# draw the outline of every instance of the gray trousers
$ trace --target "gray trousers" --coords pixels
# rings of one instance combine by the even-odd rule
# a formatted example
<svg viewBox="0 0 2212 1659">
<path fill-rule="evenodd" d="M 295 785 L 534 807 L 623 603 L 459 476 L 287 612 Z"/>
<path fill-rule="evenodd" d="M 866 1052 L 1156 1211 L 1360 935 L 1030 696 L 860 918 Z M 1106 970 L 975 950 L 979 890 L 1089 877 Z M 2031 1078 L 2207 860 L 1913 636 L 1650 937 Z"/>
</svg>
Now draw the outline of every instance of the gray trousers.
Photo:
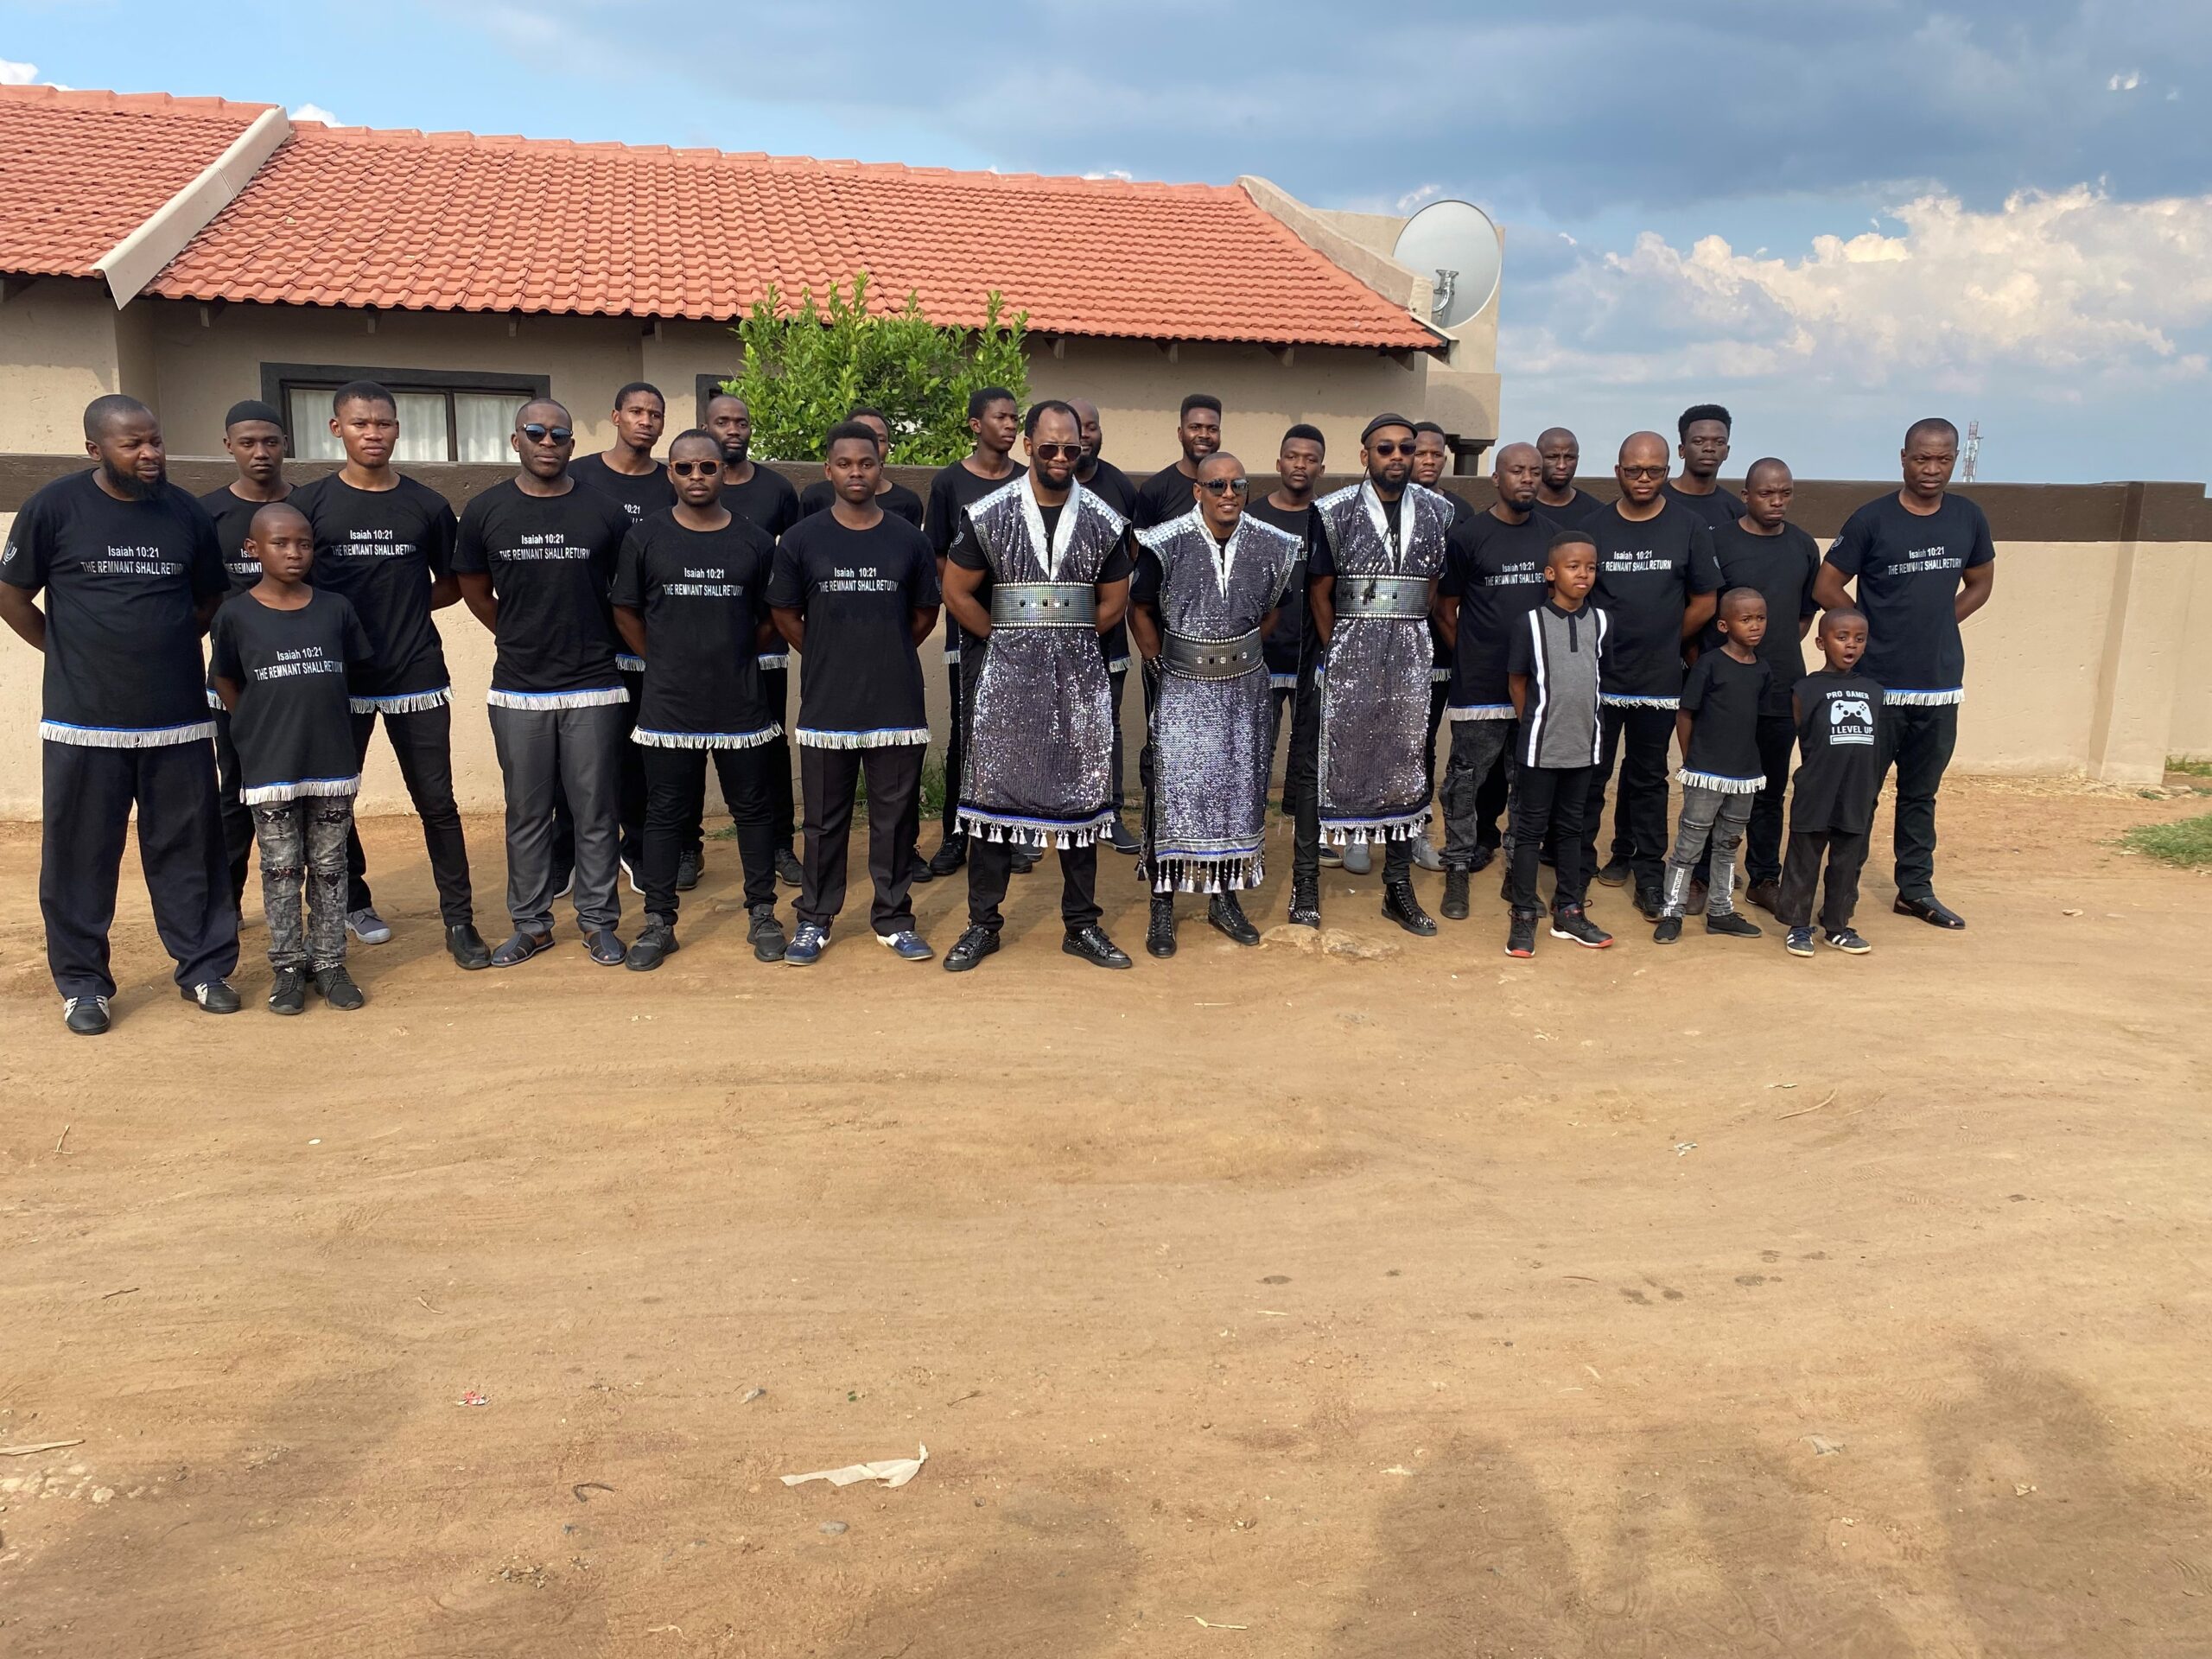
<svg viewBox="0 0 2212 1659">
<path fill-rule="evenodd" d="M 488 713 L 505 785 L 508 910 L 517 930 L 540 935 L 550 932 L 555 888 L 554 825 L 556 797 L 565 796 L 574 820 L 574 903 L 580 926 L 587 932 L 615 927 L 620 916 L 618 891 L 621 747 L 627 722 L 626 706 L 619 704 L 524 710 L 493 705 Z"/>
<path fill-rule="evenodd" d="M 1755 793 L 1728 793 L 1693 785 L 1685 785 L 1675 843 L 1665 862 L 1662 915 L 1680 918 L 1685 912 L 1688 887 L 1700 856 L 1711 849 L 1707 912 L 1711 917 L 1732 913 L 1732 892 L 1738 852 L 1756 799 Z"/>
<path fill-rule="evenodd" d="M 1442 855 L 1447 868 L 1463 870 L 1472 868 L 1479 851 L 1479 791 L 1502 753 L 1505 756 L 1509 784 L 1516 770 L 1511 742 L 1519 725 L 1514 719 L 1452 720 L 1448 758 L 1440 792 L 1446 830 Z"/>
<path fill-rule="evenodd" d="M 345 959 L 349 839 L 353 827 L 353 797 L 313 797 L 259 804 L 251 807 L 260 863 L 264 912 L 270 937 L 268 957 L 274 968 L 319 969 L 340 965 Z"/>
</svg>

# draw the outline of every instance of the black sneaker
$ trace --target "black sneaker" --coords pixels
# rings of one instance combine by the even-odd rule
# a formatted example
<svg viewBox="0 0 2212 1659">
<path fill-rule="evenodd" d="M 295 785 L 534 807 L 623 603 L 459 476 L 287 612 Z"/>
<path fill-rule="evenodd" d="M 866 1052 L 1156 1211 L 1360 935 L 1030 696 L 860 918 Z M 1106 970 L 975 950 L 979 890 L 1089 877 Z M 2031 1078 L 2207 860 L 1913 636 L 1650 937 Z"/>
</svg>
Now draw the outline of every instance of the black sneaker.
<svg viewBox="0 0 2212 1659">
<path fill-rule="evenodd" d="M 959 870 L 965 862 L 967 853 L 967 842 L 964 835 L 956 834 L 945 837 L 928 863 L 928 868 L 933 879 L 947 877 Z"/>
<path fill-rule="evenodd" d="M 1445 919 L 1466 920 L 1470 913 L 1469 893 L 1470 868 L 1454 867 L 1446 870 L 1440 912 Z"/>
<path fill-rule="evenodd" d="M 647 972 L 657 969 L 665 958 L 679 949 L 674 925 L 669 921 L 650 920 L 629 950 L 625 965 L 632 971 Z"/>
<path fill-rule="evenodd" d="M 946 972 L 959 973 L 973 970 L 986 957 L 996 953 L 1001 946 L 997 930 L 979 925 L 971 925 L 946 954 L 943 963 Z"/>
<path fill-rule="evenodd" d="M 1173 899 L 1171 894 L 1155 894 L 1151 898 L 1146 941 L 1147 953 L 1157 958 L 1173 957 L 1177 949 Z"/>
<path fill-rule="evenodd" d="M 1065 935 L 1062 947 L 1064 953 L 1077 957 L 1096 966 L 1108 969 L 1124 969 L 1133 967 L 1132 959 L 1116 946 L 1101 926 L 1093 924 Z"/>
<path fill-rule="evenodd" d="M 1240 946 L 1255 946 L 1261 943 L 1261 933 L 1243 911 L 1237 897 L 1233 893 L 1225 893 L 1212 896 L 1209 902 L 1208 918 L 1209 924 Z"/>
<path fill-rule="evenodd" d="M 1847 926 L 1843 929 L 1827 931 L 1826 937 L 1829 944 L 1847 954 L 1858 955 L 1870 953 L 1873 947 L 1853 930 Z M 1811 954 L 1809 948 L 1806 954 Z"/>
<path fill-rule="evenodd" d="M 242 1005 L 237 992 L 224 980 L 218 978 L 188 987 L 180 987 L 180 995 L 184 1000 L 195 1002 L 201 1010 L 211 1014 L 226 1014 L 237 1012 Z"/>
<path fill-rule="evenodd" d="M 1660 944 L 1672 944 L 1679 942 L 1682 930 L 1682 920 L 1680 917 L 1662 916 L 1654 928 L 1653 943 Z"/>
<path fill-rule="evenodd" d="M 1635 908 L 1647 919 L 1655 923 L 1663 917 L 1665 908 L 1663 894 L 1658 888 L 1638 887 L 1634 900 Z"/>
<path fill-rule="evenodd" d="M 785 886 L 799 887 L 804 883 L 804 874 L 802 862 L 789 846 L 776 849 L 774 861 L 779 878 Z"/>
<path fill-rule="evenodd" d="M 340 963 L 312 970 L 311 982 L 315 989 L 333 1009 L 354 1012 L 365 1006 L 366 999 L 343 964 Z"/>
<path fill-rule="evenodd" d="M 772 903 L 764 903 L 750 907 L 747 941 L 753 947 L 756 961 L 766 963 L 779 962 L 785 953 L 786 941 Z"/>
<path fill-rule="evenodd" d="M 1554 937 L 1567 938 L 1587 948 L 1604 949 L 1613 944 L 1613 937 L 1589 921 L 1582 906 L 1575 905 L 1555 910 L 1552 914 L 1550 930 Z"/>
<path fill-rule="evenodd" d="M 1421 937 L 1433 937 L 1437 931 L 1437 924 L 1421 907 L 1414 893 L 1410 880 L 1401 880 L 1386 883 L 1382 914 L 1409 932 Z"/>
<path fill-rule="evenodd" d="M 64 999 L 65 1026 L 71 1033 L 82 1035 L 104 1034 L 111 1027 L 110 999 L 99 995 Z"/>
<path fill-rule="evenodd" d="M 276 969 L 267 1004 L 270 1013 L 281 1015 L 298 1015 L 305 1011 L 307 974 L 303 968 L 288 967 Z"/>
<path fill-rule="evenodd" d="M 1615 857 L 1601 867 L 1596 873 L 1596 879 L 1599 884 L 1612 887 L 1627 886 L 1632 876 L 1632 868 L 1626 860 Z"/>
<path fill-rule="evenodd" d="M 1754 938 L 1763 937 L 1763 928 L 1733 911 L 1718 915 L 1707 914 L 1706 920 L 1706 931 L 1709 934 L 1743 938 Z"/>
<path fill-rule="evenodd" d="M 1294 877 L 1287 912 L 1287 919 L 1290 925 L 1318 929 L 1321 926 L 1321 913 L 1318 880 Z"/>
<path fill-rule="evenodd" d="M 1789 929 L 1785 938 L 1785 948 L 1790 955 L 1808 958 L 1815 955 L 1814 930 L 1809 926 L 1796 926 Z"/>
<path fill-rule="evenodd" d="M 1497 855 L 1498 849 L 1491 847 L 1478 845 L 1467 868 L 1470 874 L 1478 874 L 1488 868 Z"/>
<path fill-rule="evenodd" d="M 1510 957 L 1523 958 L 1532 957 L 1535 953 L 1535 938 L 1539 915 L 1535 912 L 1516 911 L 1511 913 L 1506 953 Z"/>
<path fill-rule="evenodd" d="M 1126 855 L 1135 855 L 1141 852 L 1142 843 L 1117 816 L 1109 826 L 1107 837 L 1115 851 Z"/>
<path fill-rule="evenodd" d="M 675 885 L 677 891 L 687 892 L 696 889 L 703 876 L 703 855 L 701 849 L 686 849 L 679 854 Z"/>
<path fill-rule="evenodd" d="M 445 934 L 446 945 L 449 954 L 457 965 L 465 970 L 478 970 L 490 967 L 492 959 L 490 950 L 473 924 L 465 923 L 447 928 Z"/>
</svg>

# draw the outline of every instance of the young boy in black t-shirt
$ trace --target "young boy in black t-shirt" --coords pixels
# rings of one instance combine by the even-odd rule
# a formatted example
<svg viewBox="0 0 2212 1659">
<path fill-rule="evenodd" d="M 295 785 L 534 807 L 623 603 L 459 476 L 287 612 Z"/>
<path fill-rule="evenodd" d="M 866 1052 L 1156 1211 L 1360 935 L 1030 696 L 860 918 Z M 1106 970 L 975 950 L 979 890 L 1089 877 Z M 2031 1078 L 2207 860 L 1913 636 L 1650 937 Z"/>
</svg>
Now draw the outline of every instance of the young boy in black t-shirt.
<svg viewBox="0 0 2212 1659">
<path fill-rule="evenodd" d="M 241 546 L 261 564 L 262 578 L 218 611 L 211 635 L 211 669 L 216 690 L 229 711 L 240 766 L 240 799 L 253 814 L 274 978 L 268 1007 L 280 1015 L 302 1013 L 308 981 L 334 1009 L 358 1010 L 365 1000 L 346 970 L 347 843 L 360 777 L 351 721 L 349 682 L 370 664 L 371 644 L 355 610 L 343 595 L 307 585 L 314 561 L 314 531 L 304 514 L 286 502 L 265 504 L 254 515 Z"/>
<path fill-rule="evenodd" d="M 1764 784 L 1758 741 L 1758 716 L 1771 671 L 1758 653 L 1768 624 L 1765 601 L 1756 588 L 1738 587 L 1724 594 L 1713 622 L 1723 641 L 1719 649 L 1701 653 L 1683 685 L 1676 725 L 1685 761 L 1678 778 L 1684 789 L 1675 844 L 1666 860 L 1662 913 L 1654 931 L 1656 944 L 1678 942 L 1693 872 L 1710 845 L 1706 930 L 1709 934 L 1757 938 L 1763 930 L 1732 910 L 1735 859 L 1757 795 Z"/>
<path fill-rule="evenodd" d="M 1827 666 L 1799 681 L 1793 696 L 1802 764 L 1797 772 L 1777 916 L 1789 927 L 1786 949 L 1797 957 L 1813 956 L 1812 902 L 1825 856 L 1826 887 L 1820 920 L 1830 944 L 1849 954 L 1865 954 L 1872 948 L 1850 927 L 1882 774 L 1884 699 L 1881 683 L 1858 671 L 1868 641 L 1867 619 L 1855 608 L 1840 607 L 1822 614 L 1816 638 Z"/>
</svg>

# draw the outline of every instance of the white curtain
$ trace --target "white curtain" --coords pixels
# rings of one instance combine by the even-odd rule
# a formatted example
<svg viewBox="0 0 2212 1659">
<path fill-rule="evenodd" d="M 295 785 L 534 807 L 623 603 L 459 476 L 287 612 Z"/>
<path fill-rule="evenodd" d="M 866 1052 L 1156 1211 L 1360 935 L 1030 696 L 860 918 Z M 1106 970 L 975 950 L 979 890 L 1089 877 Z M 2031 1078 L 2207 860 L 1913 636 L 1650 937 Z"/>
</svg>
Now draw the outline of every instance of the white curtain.
<svg viewBox="0 0 2212 1659">
<path fill-rule="evenodd" d="M 296 458 L 318 461 L 343 459 L 343 449 L 327 425 L 331 416 L 330 399 L 334 388 L 311 388 L 296 387 L 289 390 L 288 412 Z"/>
<path fill-rule="evenodd" d="M 462 392 L 453 394 L 454 420 L 457 453 L 452 459 L 465 462 L 503 462 L 513 458 L 510 440 L 517 411 L 526 399 L 523 394 L 487 394 Z"/>
<path fill-rule="evenodd" d="M 394 393 L 400 428 L 392 461 L 398 465 L 448 461 L 446 397 L 442 392 L 401 392 Z"/>
</svg>

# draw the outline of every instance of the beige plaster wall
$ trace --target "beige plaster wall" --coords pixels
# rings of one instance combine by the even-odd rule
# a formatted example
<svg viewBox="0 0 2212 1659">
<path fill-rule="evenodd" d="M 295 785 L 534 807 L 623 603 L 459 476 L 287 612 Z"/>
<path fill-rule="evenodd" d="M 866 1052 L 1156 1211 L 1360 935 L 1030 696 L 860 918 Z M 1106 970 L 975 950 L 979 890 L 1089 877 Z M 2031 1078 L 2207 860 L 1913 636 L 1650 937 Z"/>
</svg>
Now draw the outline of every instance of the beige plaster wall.
<svg viewBox="0 0 2212 1659">
<path fill-rule="evenodd" d="M 93 397 L 124 389 L 116 309 L 102 283 L 49 277 L 0 302 L 0 451 L 37 454 L 74 454 L 82 452 L 82 410 Z"/>
<path fill-rule="evenodd" d="M 2194 569 L 2179 631 L 2169 731 L 2165 747 L 2168 754 L 2212 760 L 2212 543 L 2176 543 L 2191 558 Z"/>
</svg>

